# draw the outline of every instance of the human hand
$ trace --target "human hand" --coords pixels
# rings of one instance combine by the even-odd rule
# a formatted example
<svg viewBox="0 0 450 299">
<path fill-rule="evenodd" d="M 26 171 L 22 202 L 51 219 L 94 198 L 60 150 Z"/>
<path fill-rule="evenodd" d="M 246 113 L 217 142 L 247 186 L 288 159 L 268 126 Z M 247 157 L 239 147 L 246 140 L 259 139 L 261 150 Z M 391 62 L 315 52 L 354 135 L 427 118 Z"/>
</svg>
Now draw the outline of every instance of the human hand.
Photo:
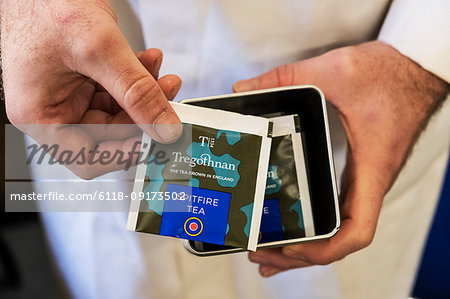
<svg viewBox="0 0 450 299">
<path fill-rule="evenodd" d="M 126 153 L 136 139 L 130 138 L 139 133 L 130 126 L 119 132 L 109 130 L 104 127 L 96 132 L 87 132 L 78 127 L 65 126 L 65 124 L 136 124 L 154 139 L 160 142 L 169 143 L 176 140 L 181 133 L 180 121 L 167 100 L 174 98 L 181 85 L 181 81 L 176 75 L 168 75 L 158 79 L 158 74 L 162 59 L 161 51 L 154 49 L 134 54 L 120 30 L 113 10 L 107 0 L 47 1 L 15 0 L 2 0 L 1 5 L 1 37 L 3 80 L 7 115 L 12 123 L 28 133 L 40 143 L 55 143 L 61 145 L 61 150 L 68 149 L 92 148 L 99 142 L 100 147 L 108 150 L 119 149 Z M 76 165 L 71 170 L 82 177 L 89 178 L 124 167 L 111 162 L 107 165 L 84 165 L 80 167 Z M 30 124 L 53 124 L 47 127 L 31 128 Z"/>
<path fill-rule="evenodd" d="M 258 77 L 238 82 L 232 88 L 237 92 L 291 85 L 312 84 L 322 89 L 326 98 L 335 108 L 342 122 L 347 135 L 348 149 L 346 166 L 344 170 L 340 196 L 341 228 L 333 238 L 312 243 L 308 243 L 258 251 L 249 253 L 249 259 L 258 264 L 261 275 L 270 276 L 289 269 L 318 265 L 329 264 L 369 245 L 373 239 L 383 199 L 397 177 L 419 135 L 426 125 L 430 117 L 443 101 L 448 91 L 448 84 L 425 70 L 390 46 L 381 42 L 375 41 L 352 47 L 340 48 L 314 58 L 279 67 Z"/>
</svg>

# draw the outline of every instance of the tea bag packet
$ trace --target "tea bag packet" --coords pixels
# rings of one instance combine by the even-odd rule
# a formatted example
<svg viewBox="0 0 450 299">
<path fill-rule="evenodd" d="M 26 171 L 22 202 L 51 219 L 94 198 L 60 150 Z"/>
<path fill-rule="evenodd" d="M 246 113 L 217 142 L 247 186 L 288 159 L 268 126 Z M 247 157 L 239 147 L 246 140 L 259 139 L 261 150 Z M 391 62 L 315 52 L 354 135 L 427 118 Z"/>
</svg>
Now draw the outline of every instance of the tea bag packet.
<svg viewBox="0 0 450 299">
<path fill-rule="evenodd" d="M 274 241 L 278 241 L 313 236 L 314 234 L 314 225 L 311 207 L 309 192 L 300 128 L 299 116 L 295 115 L 275 117 L 270 119 L 273 123 L 272 144 L 268 170 L 264 204 L 260 231 L 261 229 L 260 243 L 268 243 Z"/>
<path fill-rule="evenodd" d="M 139 232 L 149 233 L 247 249 L 255 251 L 258 239 L 270 151 L 272 123 L 264 118 L 177 103 L 171 104 L 183 123 L 183 133 L 179 140 L 171 144 L 161 144 L 153 141 L 144 133 L 141 149 L 146 162 L 138 165 L 128 220 L 127 229 Z"/>
</svg>

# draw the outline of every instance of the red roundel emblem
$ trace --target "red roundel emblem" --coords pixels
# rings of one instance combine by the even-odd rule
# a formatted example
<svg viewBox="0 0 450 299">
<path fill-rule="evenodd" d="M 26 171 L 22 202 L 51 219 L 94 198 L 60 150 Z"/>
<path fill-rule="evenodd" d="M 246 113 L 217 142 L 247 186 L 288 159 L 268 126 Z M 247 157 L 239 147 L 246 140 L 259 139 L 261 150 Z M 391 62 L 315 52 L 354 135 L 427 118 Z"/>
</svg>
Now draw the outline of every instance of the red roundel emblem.
<svg viewBox="0 0 450 299">
<path fill-rule="evenodd" d="M 195 217 L 191 217 L 185 221 L 184 225 L 184 229 L 186 233 L 190 236 L 198 236 L 203 230 L 203 224 L 201 220 L 199 218 Z"/>
<path fill-rule="evenodd" d="M 189 230 L 196 231 L 198 227 L 199 226 L 195 223 L 190 223 L 189 228 L 191 229 Z"/>
</svg>

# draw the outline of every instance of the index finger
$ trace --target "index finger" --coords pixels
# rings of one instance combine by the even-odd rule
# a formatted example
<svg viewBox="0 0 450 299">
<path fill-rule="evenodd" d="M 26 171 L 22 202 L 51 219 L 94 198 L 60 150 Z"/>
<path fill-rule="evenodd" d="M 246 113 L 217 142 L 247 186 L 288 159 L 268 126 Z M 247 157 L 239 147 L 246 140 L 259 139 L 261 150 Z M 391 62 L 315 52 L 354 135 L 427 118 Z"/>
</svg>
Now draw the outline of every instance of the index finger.
<svg viewBox="0 0 450 299">
<path fill-rule="evenodd" d="M 114 98 L 133 120 L 137 124 L 148 134 L 159 142 L 168 143 L 175 141 L 181 135 L 182 129 L 180 121 L 161 89 L 153 77 L 140 62 L 115 23 L 104 26 L 89 37 L 89 42 L 84 39 L 75 43 L 76 60 L 75 65 L 81 73 L 91 78 L 103 86 Z M 150 126 L 143 126 L 150 123 Z"/>
</svg>

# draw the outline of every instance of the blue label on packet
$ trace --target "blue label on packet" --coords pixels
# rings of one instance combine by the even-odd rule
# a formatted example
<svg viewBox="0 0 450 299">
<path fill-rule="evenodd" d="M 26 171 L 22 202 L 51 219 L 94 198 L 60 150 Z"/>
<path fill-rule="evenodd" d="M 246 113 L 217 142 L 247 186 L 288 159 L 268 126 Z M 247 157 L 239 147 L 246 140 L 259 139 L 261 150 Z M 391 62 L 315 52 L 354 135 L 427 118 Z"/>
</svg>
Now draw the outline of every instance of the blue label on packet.
<svg viewBox="0 0 450 299">
<path fill-rule="evenodd" d="M 278 199 L 271 199 L 269 200 L 265 200 L 264 203 L 262 216 L 260 228 L 261 236 L 259 243 L 263 243 L 267 242 L 283 240 L 283 229 L 281 221 L 280 211 L 279 208 Z"/>
<path fill-rule="evenodd" d="M 231 194 L 227 193 L 194 187 L 176 185 L 168 184 L 166 191 L 170 196 L 169 200 L 165 201 L 162 216 L 160 235 L 171 236 L 186 239 L 216 244 L 223 245 L 227 229 L 227 221 L 229 210 Z"/>
</svg>

